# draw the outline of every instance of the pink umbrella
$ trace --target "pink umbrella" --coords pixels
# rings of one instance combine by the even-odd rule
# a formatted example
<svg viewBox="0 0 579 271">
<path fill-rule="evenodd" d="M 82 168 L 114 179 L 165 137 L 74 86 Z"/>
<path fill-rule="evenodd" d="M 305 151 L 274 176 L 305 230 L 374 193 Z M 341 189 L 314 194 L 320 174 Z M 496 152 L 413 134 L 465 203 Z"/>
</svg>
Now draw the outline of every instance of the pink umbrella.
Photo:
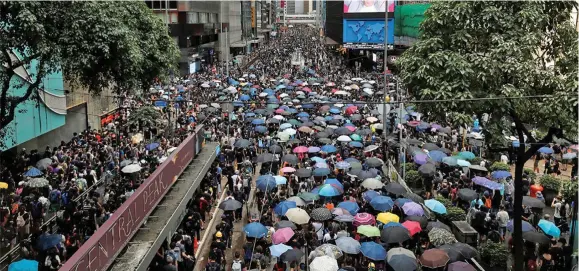
<svg viewBox="0 0 579 271">
<path fill-rule="evenodd" d="M 407 124 L 408 126 L 415 127 L 419 125 L 421 123 L 418 121 L 409 121 Z"/>
<path fill-rule="evenodd" d="M 285 111 L 282 109 L 278 109 L 274 111 L 276 112 L 274 113 L 281 114 Z"/>
<path fill-rule="evenodd" d="M 579 150 L 579 145 L 572 145 L 568 148 L 575 150 Z"/>
<path fill-rule="evenodd" d="M 334 93 L 338 91 L 338 89 L 335 89 L 335 88 L 330 91 L 333 93 Z"/>
<path fill-rule="evenodd" d="M 252 87 L 258 89 L 262 87 L 259 85 L 253 85 Z"/>
<path fill-rule="evenodd" d="M 353 126 L 345 126 L 346 128 L 352 132 L 354 132 L 357 128 Z"/>
<path fill-rule="evenodd" d="M 411 237 L 412 236 L 414 236 L 414 235 L 422 230 L 420 226 L 420 223 L 415 221 L 410 221 L 408 220 L 401 224 L 410 232 Z"/>
<path fill-rule="evenodd" d="M 304 146 L 299 146 L 293 149 L 294 154 L 295 153 L 307 153 L 308 151 L 308 147 Z"/>
<path fill-rule="evenodd" d="M 311 89 L 308 87 L 304 87 L 302 90 L 306 92 L 311 92 Z"/>
<path fill-rule="evenodd" d="M 294 233 L 294 231 L 290 228 L 281 228 L 274 232 L 272 236 L 272 241 L 275 245 L 288 242 L 293 237 Z"/>
<path fill-rule="evenodd" d="M 280 170 L 284 173 L 292 173 L 296 171 L 296 169 L 292 167 L 285 167 Z"/>
<path fill-rule="evenodd" d="M 373 215 L 366 213 L 359 213 L 355 215 L 353 225 L 357 227 L 357 226 L 364 225 L 372 225 L 376 224 L 376 221 Z"/>
</svg>

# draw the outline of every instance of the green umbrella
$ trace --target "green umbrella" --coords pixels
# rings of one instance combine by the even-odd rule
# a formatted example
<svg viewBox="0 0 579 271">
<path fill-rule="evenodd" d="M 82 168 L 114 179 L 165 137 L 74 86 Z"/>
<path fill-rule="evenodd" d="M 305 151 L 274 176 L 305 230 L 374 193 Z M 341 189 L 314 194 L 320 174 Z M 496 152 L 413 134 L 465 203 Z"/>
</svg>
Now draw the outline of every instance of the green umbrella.
<svg viewBox="0 0 579 271">
<path fill-rule="evenodd" d="M 349 162 L 350 164 L 350 168 L 351 170 L 358 169 L 362 169 L 362 164 L 359 162 Z"/>
<path fill-rule="evenodd" d="M 290 119 L 288 122 L 293 125 L 297 126 L 301 125 L 301 122 L 295 119 Z"/>
<path fill-rule="evenodd" d="M 357 233 L 368 237 L 379 237 L 380 235 L 380 231 L 377 227 L 368 225 L 359 225 L 357 229 Z"/>
<path fill-rule="evenodd" d="M 308 192 L 301 192 L 303 193 L 299 193 L 298 196 L 299 197 L 305 201 L 311 201 L 318 200 L 320 198 L 318 194 L 316 194 Z"/>
<path fill-rule="evenodd" d="M 362 139 L 360 135 L 356 134 L 352 134 L 351 136 L 350 134 L 351 139 L 355 141 L 362 141 Z"/>
</svg>

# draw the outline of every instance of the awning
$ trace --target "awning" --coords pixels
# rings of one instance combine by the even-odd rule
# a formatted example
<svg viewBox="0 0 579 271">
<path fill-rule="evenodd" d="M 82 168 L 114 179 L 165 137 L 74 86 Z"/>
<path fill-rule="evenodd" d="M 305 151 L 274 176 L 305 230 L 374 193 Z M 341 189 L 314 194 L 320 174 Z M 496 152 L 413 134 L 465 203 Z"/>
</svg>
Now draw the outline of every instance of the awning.
<svg viewBox="0 0 579 271">
<path fill-rule="evenodd" d="M 325 44 L 328 45 L 338 45 L 338 43 L 332 39 L 328 37 L 325 37 Z"/>
<path fill-rule="evenodd" d="M 237 41 L 239 42 L 235 42 L 230 45 L 230 47 L 235 48 L 242 48 L 246 46 L 246 43 L 243 41 Z"/>
</svg>

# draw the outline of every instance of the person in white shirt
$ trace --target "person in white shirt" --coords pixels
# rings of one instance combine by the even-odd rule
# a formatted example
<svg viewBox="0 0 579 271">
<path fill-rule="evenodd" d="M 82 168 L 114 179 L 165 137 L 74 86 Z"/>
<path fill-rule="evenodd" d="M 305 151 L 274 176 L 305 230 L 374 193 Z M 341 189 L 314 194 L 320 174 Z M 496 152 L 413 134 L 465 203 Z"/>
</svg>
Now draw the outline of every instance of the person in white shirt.
<svg viewBox="0 0 579 271">
<path fill-rule="evenodd" d="M 499 227 L 499 232 L 501 236 L 502 240 L 504 240 L 506 232 L 506 228 L 509 220 L 510 219 L 508 214 L 505 210 L 505 207 L 502 205 L 501 204 L 499 212 L 497 213 L 496 217 Z"/>
<path fill-rule="evenodd" d="M 561 208 L 564 203 L 564 201 L 562 201 L 561 196 L 558 196 L 554 198 L 552 202 L 551 207 L 554 208 L 554 215 L 553 213 L 554 221 L 555 225 L 560 225 L 561 219 L 566 214 L 561 215 Z"/>
<path fill-rule="evenodd" d="M 503 153 L 502 152 L 500 159 L 501 162 L 507 164 L 509 163 L 509 160 L 507 156 Z"/>
</svg>

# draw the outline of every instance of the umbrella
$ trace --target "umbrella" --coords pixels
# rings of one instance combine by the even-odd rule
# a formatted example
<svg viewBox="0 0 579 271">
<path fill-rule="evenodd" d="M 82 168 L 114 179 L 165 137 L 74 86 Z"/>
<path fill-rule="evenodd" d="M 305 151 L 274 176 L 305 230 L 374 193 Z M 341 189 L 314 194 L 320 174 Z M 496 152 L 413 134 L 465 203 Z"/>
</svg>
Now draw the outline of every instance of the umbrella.
<svg viewBox="0 0 579 271">
<path fill-rule="evenodd" d="M 296 175 L 298 177 L 304 178 L 308 178 L 308 177 L 312 176 L 312 170 L 310 169 L 304 168 L 300 168 L 293 174 Z"/>
<path fill-rule="evenodd" d="M 437 228 L 433 228 L 428 234 L 428 236 L 431 242 L 434 246 L 441 246 L 441 245 L 457 243 L 457 241 L 453 234 L 446 230 Z"/>
<path fill-rule="evenodd" d="M 425 251 L 424 251 L 420 257 L 419 260 L 420 264 L 424 267 L 433 268 L 437 268 L 446 266 L 446 265 L 450 259 L 448 255 L 444 250 L 436 249 L 429 249 Z"/>
<path fill-rule="evenodd" d="M 341 237 L 337 239 L 336 240 L 336 244 L 344 253 L 349 254 L 356 254 L 360 253 L 360 250 L 361 246 L 359 242 L 351 237 Z"/>
<path fill-rule="evenodd" d="M 370 145 L 364 148 L 364 152 L 370 152 L 375 150 L 379 148 L 378 146 L 374 145 Z"/>
<path fill-rule="evenodd" d="M 350 223 L 354 222 L 355 218 L 354 216 L 346 214 L 342 215 L 339 215 L 334 218 L 335 221 L 342 222 L 346 222 Z"/>
<path fill-rule="evenodd" d="M 390 266 L 395 271 L 411 271 L 416 270 L 418 266 L 417 267 L 416 257 L 413 252 L 407 249 L 398 247 L 399 248 L 393 248 L 388 251 L 387 256 L 387 261 Z"/>
<path fill-rule="evenodd" d="M 348 210 L 341 207 L 337 207 L 331 210 L 332 214 L 337 216 L 346 215 L 352 215 Z"/>
<path fill-rule="evenodd" d="M 249 140 L 245 139 L 239 139 L 234 143 L 234 147 L 242 148 L 246 148 L 250 146 L 251 144 L 251 142 Z"/>
<path fill-rule="evenodd" d="M 8 267 L 8 271 L 38 271 L 39 269 L 39 264 L 38 262 L 34 260 L 23 259 L 21 260 L 10 263 Z"/>
<path fill-rule="evenodd" d="M 325 145 L 321 147 L 321 151 L 324 152 L 329 153 L 333 153 L 337 151 L 336 147 L 332 145 Z"/>
<path fill-rule="evenodd" d="M 422 229 L 426 228 L 428 224 L 429 223 L 427 218 L 423 216 L 407 216 L 405 219 L 408 221 L 414 221 L 419 222 Z"/>
<path fill-rule="evenodd" d="M 418 172 L 423 175 L 426 176 L 433 176 L 436 172 L 436 168 L 434 164 L 427 163 L 423 165 L 422 165 L 418 168 Z"/>
<path fill-rule="evenodd" d="M 394 222 L 398 223 L 400 220 L 399 216 L 389 212 L 385 212 L 387 213 L 382 213 L 378 214 L 377 219 L 380 222 L 384 224 L 386 224 L 390 222 Z"/>
<path fill-rule="evenodd" d="M 273 176 L 276 182 L 276 185 L 283 185 L 287 184 L 287 178 L 286 178 L 282 176 L 276 175 L 277 176 Z"/>
<path fill-rule="evenodd" d="M 56 247 L 62 240 L 63 236 L 60 234 L 43 234 L 38 238 L 37 243 L 37 248 L 42 251 L 48 250 L 48 249 Z"/>
<path fill-rule="evenodd" d="M 349 214 L 354 215 L 356 215 L 360 209 L 357 203 L 352 201 L 345 201 L 338 204 L 338 207 L 346 210 Z"/>
<path fill-rule="evenodd" d="M 319 187 L 318 194 L 321 196 L 327 197 L 331 197 L 341 195 L 344 191 L 335 185 L 329 184 L 325 184 L 320 186 Z M 314 170 L 314 176 L 320 176 L 316 174 L 316 171 L 320 170 L 325 170 L 329 171 L 329 169 L 325 168 L 318 168 Z M 326 174 L 327 175 L 330 173 Z"/>
<path fill-rule="evenodd" d="M 275 229 L 288 228 L 290 228 L 294 230 L 298 228 L 297 227 L 293 222 L 285 220 L 284 220 L 277 222 L 275 225 Z"/>
<path fill-rule="evenodd" d="M 466 258 L 457 247 L 453 246 L 455 244 L 451 244 L 447 245 L 443 245 L 438 247 L 438 249 L 444 250 L 447 254 L 449 257 L 449 261 L 450 263 L 459 261 L 463 261 L 467 259 Z M 455 243 L 458 244 L 460 243 Z"/>
<path fill-rule="evenodd" d="M 233 211 L 241 208 L 243 204 L 240 202 L 234 199 L 230 199 L 232 198 L 229 199 L 224 201 L 219 205 L 219 208 L 225 211 Z"/>
<path fill-rule="evenodd" d="M 375 218 L 371 214 L 365 213 L 359 213 L 355 215 L 355 217 L 353 223 L 354 226 L 365 225 L 374 225 L 376 222 Z"/>
<path fill-rule="evenodd" d="M 47 179 L 43 178 L 34 178 L 27 182 L 27 186 L 30 187 L 36 188 L 45 187 L 49 185 L 49 181 Z"/>
<path fill-rule="evenodd" d="M 461 261 L 457 261 L 448 265 L 447 270 L 448 271 L 476 271 L 477 269 L 470 264 L 466 262 Z"/>
<path fill-rule="evenodd" d="M 294 232 L 291 227 L 285 227 L 287 228 L 282 228 L 275 231 L 272 236 L 272 243 L 274 244 L 278 244 L 285 243 L 291 240 L 295 233 Z"/>
<path fill-rule="evenodd" d="M 278 145 L 273 145 L 269 147 L 269 150 L 271 153 L 278 154 L 282 152 L 282 148 Z"/>
<path fill-rule="evenodd" d="M 405 215 L 410 216 L 422 216 L 424 215 L 424 211 L 421 205 L 418 204 L 414 202 L 406 202 L 402 207 L 403 210 Z"/>
<path fill-rule="evenodd" d="M 393 194 L 400 195 L 402 195 L 406 193 L 407 192 L 405 188 L 401 185 L 398 183 L 391 182 L 386 185 L 385 190 Z"/>
<path fill-rule="evenodd" d="M 440 147 L 433 143 L 426 143 L 421 147 L 424 149 L 429 151 L 438 150 Z"/>
<path fill-rule="evenodd" d="M 409 199 L 413 201 L 413 202 L 420 203 L 424 203 L 424 199 L 420 196 L 414 193 L 408 192 L 405 195 L 404 193 L 404 197 Z"/>
<path fill-rule="evenodd" d="M 43 175 L 43 174 L 38 168 L 32 167 L 24 174 L 24 176 L 31 177 L 35 177 Z"/>
<path fill-rule="evenodd" d="M 366 159 L 365 163 L 369 166 L 367 167 L 380 167 L 384 165 L 384 163 L 381 159 L 373 157 Z"/>
<path fill-rule="evenodd" d="M 301 261 L 302 256 L 303 258 L 303 253 L 301 250 L 297 249 L 290 249 L 283 253 L 280 257 L 281 261 L 286 262 L 296 262 Z"/>
<path fill-rule="evenodd" d="M 406 227 L 400 227 L 394 226 L 396 227 L 384 227 L 381 232 L 380 237 L 381 237 L 381 241 L 385 243 L 401 243 L 411 238 L 411 235 L 409 231 Z"/>
<path fill-rule="evenodd" d="M 259 155 L 258 155 L 256 159 L 256 162 L 259 163 L 264 163 L 271 162 L 276 160 L 274 155 L 270 153 L 263 153 Z"/>
<path fill-rule="evenodd" d="M 449 231 L 447 232 L 452 232 L 451 228 L 445 224 L 439 221 L 430 221 L 432 222 L 428 222 L 427 228 L 426 226 L 427 231 L 430 231 L 435 228 L 443 229 Z"/>
<path fill-rule="evenodd" d="M 368 190 L 363 193 L 363 196 L 364 200 L 369 202 L 375 197 L 379 196 L 380 194 L 377 192 L 373 190 Z"/>
<path fill-rule="evenodd" d="M 339 267 L 336 259 L 331 256 L 323 255 L 324 256 L 316 257 L 309 265 L 309 270 L 314 271 L 338 271 Z"/>
<path fill-rule="evenodd" d="M 416 154 L 413 159 L 414 162 L 419 165 L 423 165 L 427 163 L 428 161 L 428 156 L 425 154 Z"/>
<path fill-rule="evenodd" d="M 346 169 L 350 168 L 350 163 L 349 163 L 345 161 L 341 161 L 337 163 L 336 163 L 335 167 L 339 169 Z"/>
<path fill-rule="evenodd" d="M 422 228 L 420 227 L 420 223 L 415 221 L 406 221 L 401 224 L 409 231 L 410 235 L 410 236 L 414 236 L 417 233 L 422 231 Z"/>
<path fill-rule="evenodd" d="M 509 177 L 513 176 L 512 175 L 511 173 L 507 171 L 500 170 L 498 171 L 493 171 L 491 174 L 492 178 L 497 179 L 503 179 Z"/>
<path fill-rule="evenodd" d="M 293 149 L 294 154 L 295 153 L 304 153 L 308 152 L 308 147 L 304 146 L 299 146 Z"/>
<path fill-rule="evenodd" d="M 41 170 L 45 170 L 51 163 L 52 165 L 52 159 L 50 158 L 45 158 L 40 160 L 36 163 L 36 167 Z"/>
<path fill-rule="evenodd" d="M 297 206 L 296 202 L 290 201 L 282 201 L 275 206 L 274 211 L 277 215 L 284 216 L 287 211 L 288 210 L 292 208 L 296 208 Z"/>
<path fill-rule="evenodd" d="M 392 209 L 394 205 L 394 204 L 391 198 L 386 196 L 376 196 L 378 197 L 374 197 L 371 201 L 370 204 L 375 210 L 382 211 L 387 211 Z"/>
<path fill-rule="evenodd" d="M 299 225 L 306 224 L 310 221 L 310 217 L 305 210 L 298 208 L 290 208 L 285 214 L 286 217 L 291 221 Z"/>
<path fill-rule="evenodd" d="M 318 194 L 316 194 L 309 192 L 303 192 L 296 195 L 305 201 L 314 201 L 319 199 L 320 198 Z"/>
<path fill-rule="evenodd" d="M 552 222 L 542 219 L 541 219 L 538 224 L 538 227 L 546 234 L 555 238 L 559 238 L 559 237 L 561 233 L 559 228 Z"/>
<path fill-rule="evenodd" d="M 443 152 L 439 150 L 433 150 L 429 152 L 428 155 L 431 159 L 437 162 L 442 162 L 443 159 L 447 157 L 447 155 Z"/>
<path fill-rule="evenodd" d="M 476 157 L 473 152 L 467 151 L 462 151 L 464 152 L 459 152 L 458 156 L 466 160 L 471 160 L 475 158 Z"/>
<path fill-rule="evenodd" d="M 374 178 L 368 178 L 362 182 L 361 186 L 368 189 L 379 189 L 383 187 L 383 183 L 379 180 Z"/>
<path fill-rule="evenodd" d="M 311 211 L 310 216 L 313 220 L 320 221 L 324 221 L 332 219 L 332 214 L 330 210 L 322 207 L 323 208 L 317 208 Z"/>
<path fill-rule="evenodd" d="M 477 199 L 478 195 L 477 194 L 474 190 L 466 188 L 461 188 L 463 189 L 459 189 L 458 193 L 458 197 L 461 199 L 469 202 L 475 199 Z"/>
<path fill-rule="evenodd" d="M 533 225 L 526 221 L 521 221 L 522 223 L 522 232 L 533 231 L 535 231 L 535 229 Z M 514 232 L 514 220 L 510 220 L 507 224 L 507 227 L 506 227 L 510 232 Z"/>
<path fill-rule="evenodd" d="M 269 247 L 271 254 L 271 255 L 275 257 L 279 257 L 284 253 L 293 248 L 290 246 L 288 246 L 284 244 L 277 244 L 279 245 L 274 245 Z"/>
<path fill-rule="evenodd" d="M 317 257 L 324 256 L 329 256 L 335 259 L 339 258 L 343 256 L 343 252 L 336 245 L 330 244 L 325 244 L 321 245 L 315 249 L 316 253 L 318 254 Z"/>
<path fill-rule="evenodd" d="M 256 187 L 262 191 L 266 192 L 269 191 L 273 190 L 277 185 L 277 184 L 274 177 L 270 175 L 263 175 L 259 177 L 256 182 Z"/>
<path fill-rule="evenodd" d="M 482 171 L 486 172 L 488 170 L 484 167 L 479 165 L 471 165 L 470 164 L 469 169 L 475 170 Z M 459 160 L 458 159 L 457 162 L 458 163 Z M 462 160 L 460 160 L 460 161 L 464 161 Z"/>
<path fill-rule="evenodd" d="M 304 200 L 297 196 L 292 196 L 294 197 L 289 197 L 291 198 L 286 199 L 286 201 L 295 202 L 297 206 L 305 206 L 306 204 L 306 202 Z"/>
<path fill-rule="evenodd" d="M 4 182 L 0 182 L 0 189 L 8 189 L 8 183 Z"/>
<path fill-rule="evenodd" d="M 546 147 L 542 147 L 537 151 L 543 154 L 550 154 L 554 153 L 554 150 L 552 148 L 548 147 L 544 146 Z"/>
<path fill-rule="evenodd" d="M 283 161 L 281 162 L 286 162 L 293 165 L 299 164 L 298 163 L 299 160 L 297 156 L 293 154 L 287 154 L 283 156 L 281 160 Z M 307 149 L 307 147 L 305 148 Z M 305 151 L 307 152 L 307 150 Z"/>
<path fill-rule="evenodd" d="M 446 208 L 443 204 L 438 201 L 433 199 L 428 199 L 430 200 L 426 200 L 425 203 L 426 207 L 427 207 L 434 212 L 440 214 L 446 214 Z"/>
<path fill-rule="evenodd" d="M 368 237 L 379 237 L 380 235 L 380 231 L 377 227 L 368 225 L 361 225 L 357 227 L 357 233 Z"/>
<path fill-rule="evenodd" d="M 257 222 L 253 222 L 244 226 L 244 231 L 247 237 L 256 238 L 261 238 L 267 235 L 268 230 L 267 229 L 263 224 Z"/>
<path fill-rule="evenodd" d="M 464 243 L 457 242 L 449 245 L 455 250 L 459 251 L 463 257 L 467 259 L 476 258 L 478 258 L 479 254 L 477 249 L 469 245 Z"/>
<path fill-rule="evenodd" d="M 442 159 L 442 163 L 443 163 L 449 166 L 457 166 L 458 164 L 458 160 L 454 157 L 446 157 Z"/>
<path fill-rule="evenodd" d="M 528 232 L 523 232 L 523 239 L 530 242 L 547 245 L 548 244 L 550 243 L 550 238 L 548 237 L 544 234 L 539 232 L 533 231 L 526 231 Z"/>
<path fill-rule="evenodd" d="M 292 173 L 296 171 L 296 169 L 291 167 L 285 167 L 280 170 L 284 173 Z"/>
<path fill-rule="evenodd" d="M 523 205 L 533 208 L 541 208 L 541 209 L 546 207 L 545 203 L 540 200 L 536 198 L 527 196 L 523 196 Z"/>
<path fill-rule="evenodd" d="M 365 242 L 361 244 L 361 253 L 366 257 L 372 260 L 379 261 L 383 261 L 386 257 L 386 250 L 380 244 L 373 242 Z"/>
<path fill-rule="evenodd" d="M 155 142 L 153 143 L 147 144 L 145 147 L 145 149 L 150 151 L 155 149 L 159 147 L 160 144 Z"/>
</svg>

